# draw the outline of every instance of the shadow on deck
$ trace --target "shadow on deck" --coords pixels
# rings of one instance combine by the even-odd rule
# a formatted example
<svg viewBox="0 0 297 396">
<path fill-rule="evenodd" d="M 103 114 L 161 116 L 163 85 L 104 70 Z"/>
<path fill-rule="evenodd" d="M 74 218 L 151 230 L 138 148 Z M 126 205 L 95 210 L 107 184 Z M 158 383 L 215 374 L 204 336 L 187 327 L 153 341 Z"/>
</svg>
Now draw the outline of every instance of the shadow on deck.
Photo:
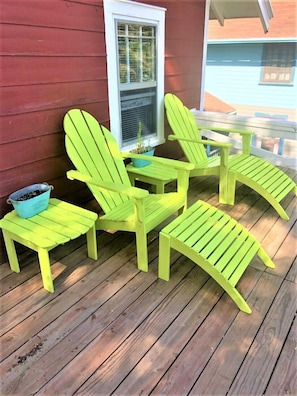
<svg viewBox="0 0 297 396">
<path fill-rule="evenodd" d="M 11 272 L 7 263 L 0 267 L 2 289 L 1 296 L 1 370 L 2 394 L 25 395 L 64 395 L 68 394 L 101 395 L 224 395 L 297 394 L 296 361 L 296 200 L 292 193 L 282 202 L 291 218 L 288 222 L 281 220 L 273 209 L 253 191 L 241 185 L 237 186 L 236 203 L 234 207 L 218 205 L 217 180 L 213 177 L 191 179 L 189 195 L 189 205 L 199 199 L 206 200 L 229 214 L 250 230 L 262 243 L 276 265 L 275 270 L 267 269 L 256 257 L 248 268 L 237 287 L 253 310 L 251 315 L 240 312 L 233 302 L 212 279 L 189 260 L 174 251 L 171 258 L 172 268 L 170 282 L 165 282 L 157 278 L 158 252 L 158 232 L 162 227 L 149 233 L 150 272 L 144 273 L 137 270 L 134 234 L 120 232 L 113 234 L 97 233 L 99 259 L 95 262 L 87 257 L 85 238 L 80 238 L 50 252 L 55 287 L 54 295 L 43 290 L 36 253 L 26 250 L 20 254 L 21 273 L 17 274 Z"/>
</svg>

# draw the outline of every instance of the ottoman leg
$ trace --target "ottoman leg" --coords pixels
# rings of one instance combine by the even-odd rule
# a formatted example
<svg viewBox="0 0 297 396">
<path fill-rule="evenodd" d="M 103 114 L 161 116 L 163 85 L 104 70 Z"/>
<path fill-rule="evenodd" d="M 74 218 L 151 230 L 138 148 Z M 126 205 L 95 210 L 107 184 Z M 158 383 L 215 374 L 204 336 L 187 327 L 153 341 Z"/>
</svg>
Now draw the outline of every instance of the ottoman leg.
<svg viewBox="0 0 297 396">
<path fill-rule="evenodd" d="M 43 248 L 38 248 L 38 254 L 43 284 L 44 288 L 48 291 L 53 293 L 54 291 L 54 287 L 52 278 L 51 269 L 48 250 Z"/>
<path fill-rule="evenodd" d="M 19 263 L 18 261 L 16 252 L 15 247 L 14 240 L 10 237 L 10 233 L 4 229 L 2 230 L 8 258 L 11 270 L 17 273 L 21 272 L 20 271 Z"/>
<path fill-rule="evenodd" d="M 87 241 L 88 257 L 93 258 L 91 259 L 97 260 L 98 256 L 97 248 L 96 231 L 95 226 L 94 226 L 86 233 Z"/>
<path fill-rule="evenodd" d="M 168 281 L 170 277 L 170 236 L 169 236 L 161 231 L 159 235 L 159 261 L 158 274 L 159 278 L 164 279 L 162 280 Z"/>
</svg>

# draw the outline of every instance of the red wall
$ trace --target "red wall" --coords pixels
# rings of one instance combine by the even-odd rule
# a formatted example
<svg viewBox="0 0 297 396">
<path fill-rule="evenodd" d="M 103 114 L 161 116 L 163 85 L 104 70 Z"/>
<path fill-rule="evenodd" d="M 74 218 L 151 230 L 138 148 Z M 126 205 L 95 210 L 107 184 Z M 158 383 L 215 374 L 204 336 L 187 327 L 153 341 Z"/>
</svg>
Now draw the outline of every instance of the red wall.
<svg viewBox="0 0 297 396">
<path fill-rule="evenodd" d="M 71 108 L 78 107 L 87 110 L 105 125 L 109 125 L 106 58 L 103 11 L 102 0 L 2 0 L 0 5 L 1 17 L 1 45 L 0 62 L 2 70 L 0 75 L 1 95 L 0 122 L 1 139 L 0 144 L 0 207 L 1 217 L 12 208 L 5 202 L 10 193 L 27 185 L 46 181 L 54 186 L 54 196 L 79 204 L 87 201 L 92 197 L 83 184 L 67 180 L 64 173 L 73 166 L 67 157 L 64 146 L 63 116 Z M 198 106 L 200 99 L 200 89 L 205 0 L 180 1 L 160 0 L 145 0 L 145 2 L 167 8 L 166 17 L 166 27 L 165 92 L 175 92 L 190 107 Z M 168 142 L 159 149 L 159 154 L 177 159 L 182 155 L 178 145 Z"/>
<path fill-rule="evenodd" d="M 204 35 L 205 0 L 165 0 L 163 1 L 155 0 L 144 1 L 144 2 L 167 8 L 165 19 L 165 92 L 171 92 L 176 94 L 189 108 L 200 107 L 201 78 Z M 178 143 L 167 141 L 166 144 L 160 147 L 156 151 L 157 155 L 173 158 L 181 158 L 183 154 Z M 165 136 L 171 133 L 165 118 Z"/>
</svg>

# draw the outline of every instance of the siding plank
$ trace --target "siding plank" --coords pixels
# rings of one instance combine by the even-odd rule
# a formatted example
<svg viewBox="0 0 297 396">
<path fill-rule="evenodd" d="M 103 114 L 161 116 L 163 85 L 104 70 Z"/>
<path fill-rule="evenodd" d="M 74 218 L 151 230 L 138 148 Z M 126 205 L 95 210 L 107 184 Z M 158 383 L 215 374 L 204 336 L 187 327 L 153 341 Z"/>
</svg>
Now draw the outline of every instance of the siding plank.
<svg viewBox="0 0 297 396">
<path fill-rule="evenodd" d="M 15 91 L 8 87 L 2 88 L 2 95 L 3 101 L 0 115 L 10 115 L 36 111 L 42 111 L 56 108 L 82 105 L 88 103 L 92 103 L 98 101 L 98 91 L 107 98 L 107 90 L 106 79 L 103 80 L 78 82 L 54 84 L 46 84 L 38 85 L 22 86 L 18 87 L 18 94 L 17 98 L 13 93 Z"/>
<path fill-rule="evenodd" d="M 52 134 L 30 139 L 29 142 L 24 141 L 20 141 L 0 146 L 0 166 L 2 170 L 7 170 L 16 167 L 20 167 L 27 164 L 38 161 L 42 161 L 44 158 L 48 158 L 55 156 L 65 155 L 64 140 L 64 136 L 63 132 L 58 134 Z"/>
<path fill-rule="evenodd" d="M 34 138 L 49 134 L 62 133 L 62 125 L 64 116 L 68 110 L 75 106 L 87 111 L 94 115 L 101 123 L 108 127 L 109 125 L 109 115 L 107 103 L 107 99 L 103 100 L 96 99 L 99 100 L 92 103 L 83 103 L 79 104 L 75 103 L 71 105 L 54 109 L 41 110 L 37 112 L 33 112 L 18 114 L 4 116 L 0 118 L 0 126 L 1 130 L 0 139 L 1 144 Z"/>
<path fill-rule="evenodd" d="M 68 1 L 52 0 L 48 1 L 28 0 L 2 0 L 1 4 L 3 11 L 1 19 L 3 23 L 15 25 L 41 26 L 46 27 L 60 27 L 66 29 L 97 31 L 103 31 L 105 25 L 99 22 L 103 20 L 103 9 L 102 0 L 76 1 L 66 0 Z"/>
<path fill-rule="evenodd" d="M 78 56 L 74 57 L 70 56 L 57 57 L 37 56 L 39 57 L 29 56 L 3 56 L 1 62 L 2 72 L 0 76 L 0 86 L 4 87 L 21 85 L 26 86 L 34 84 L 56 83 L 78 81 L 91 81 L 107 79 L 106 66 L 98 56 L 91 57 L 86 54 L 85 56 Z M 86 64 L 87 66 L 87 74 L 86 71 Z"/>
<path fill-rule="evenodd" d="M 13 25 L 6 25 L 5 29 L 3 33 L 1 50 L 0 55 L 21 56 L 19 55 L 42 56 L 82 56 L 82 54 L 90 56 L 98 56 L 106 54 L 105 49 L 104 33 L 62 29 L 33 26 Z"/>
</svg>

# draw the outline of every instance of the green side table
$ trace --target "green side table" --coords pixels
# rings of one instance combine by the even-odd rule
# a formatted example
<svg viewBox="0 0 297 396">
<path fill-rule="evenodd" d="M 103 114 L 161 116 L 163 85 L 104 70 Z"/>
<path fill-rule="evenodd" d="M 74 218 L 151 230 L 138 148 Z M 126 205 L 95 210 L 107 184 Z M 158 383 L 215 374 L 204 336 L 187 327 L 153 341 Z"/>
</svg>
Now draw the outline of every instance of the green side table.
<svg viewBox="0 0 297 396">
<path fill-rule="evenodd" d="M 139 167 L 141 168 L 134 167 L 132 163 L 129 163 L 126 167 L 132 185 L 134 186 L 136 180 L 153 185 L 157 194 L 164 194 L 164 189 L 166 184 L 177 179 L 177 173 L 175 169 L 171 169 L 167 168 L 160 164 L 151 163 L 151 164 L 144 167 Z"/>
<path fill-rule="evenodd" d="M 14 242 L 17 242 L 37 252 L 38 254 L 43 284 L 44 288 L 50 292 L 54 292 L 54 288 L 50 266 L 49 251 L 61 244 L 63 244 L 80 236 L 86 233 L 87 241 L 88 256 L 96 261 L 97 257 L 97 248 L 95 222 L 98 216 L 94 213 L 87 210 L 54 198 L 50 199 L 48 209 L 28 219 L 20 218 L 17 214 L 15 210 L 7 214 L 0 221 L 0 226 L 2 229 L 6 248 L 11 270 L 18 273 L 20 269 L 16 253 Z"/>
</svg>

